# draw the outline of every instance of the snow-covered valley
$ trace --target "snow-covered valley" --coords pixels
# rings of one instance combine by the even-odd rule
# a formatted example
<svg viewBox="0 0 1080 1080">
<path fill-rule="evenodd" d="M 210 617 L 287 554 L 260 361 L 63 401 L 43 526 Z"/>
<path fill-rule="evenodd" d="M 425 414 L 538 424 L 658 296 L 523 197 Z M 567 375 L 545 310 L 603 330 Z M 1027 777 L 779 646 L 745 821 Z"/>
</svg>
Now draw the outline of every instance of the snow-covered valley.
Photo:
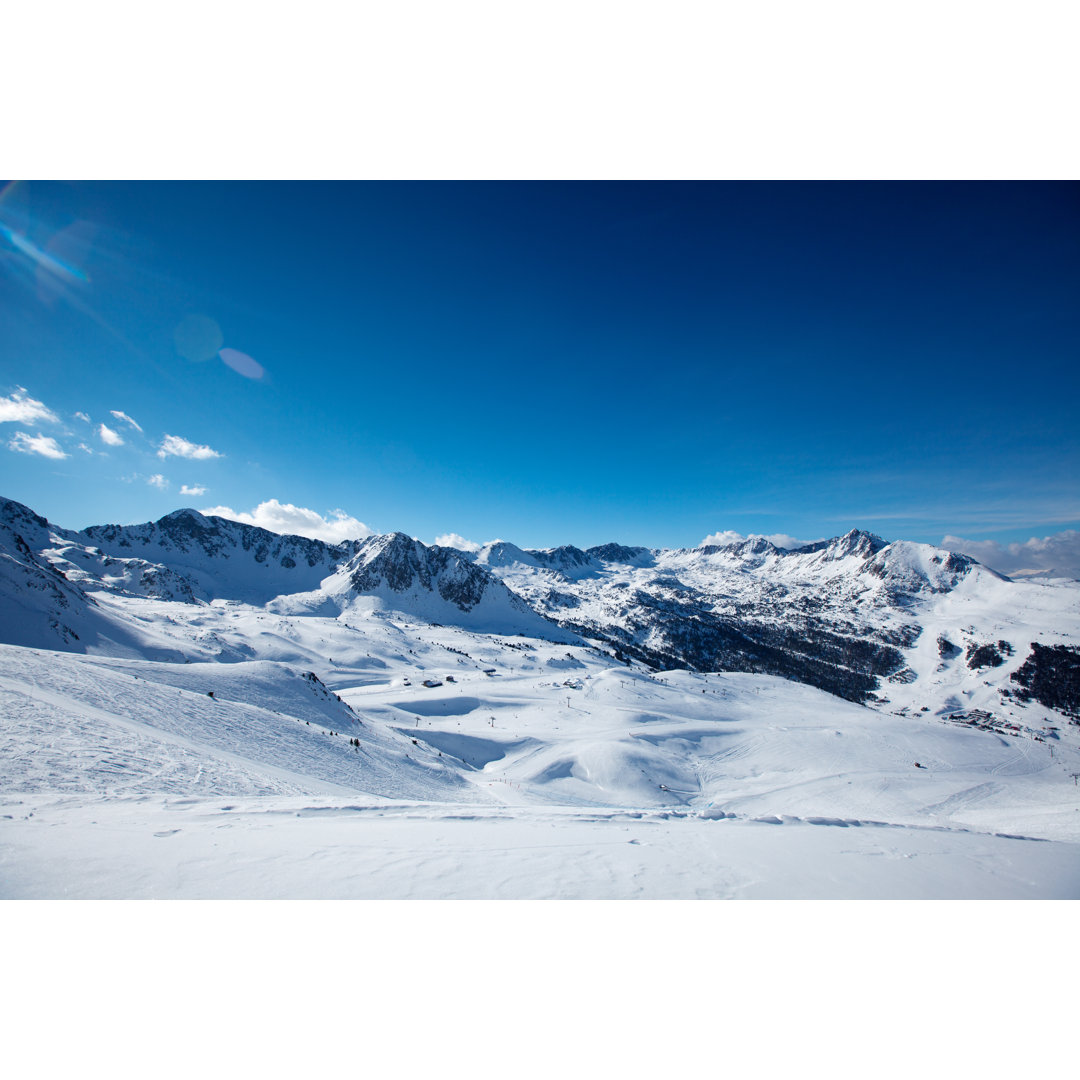
<svg viewBox="0 0 1080 1080">
<path fill-rule="evenodd" d="M 7 501 L 0 519 L 0 895 L 7 897 L 707 898 L 711 897 L 1080 897 L 1080 741 L 1072 665 L 1080 635 L 1080 583 L 1011 581 L 959 555 L 855 534 L 793 554 L 763 547 L 667 552 L 625 548 L 463 552 L 425 546 L 399 534 L 333 546 L 182 511 L 151 525 L 66 531 Z"/>
</svg>

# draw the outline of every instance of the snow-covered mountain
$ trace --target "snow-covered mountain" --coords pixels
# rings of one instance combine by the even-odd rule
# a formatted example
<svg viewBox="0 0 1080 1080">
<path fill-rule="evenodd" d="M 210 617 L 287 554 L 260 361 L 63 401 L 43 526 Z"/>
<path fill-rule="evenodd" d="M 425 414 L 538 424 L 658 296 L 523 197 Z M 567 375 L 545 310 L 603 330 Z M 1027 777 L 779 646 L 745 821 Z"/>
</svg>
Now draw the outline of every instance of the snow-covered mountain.
<svg viewBox="0 0 1080 1080">
<path fill-rule="evenodd" d="M 705 896 L 733 895 L 1080 896 L 1074 774 L 1080 775 L 1080 582 L 1013 582 L 956 553 L 857 532 L 791 551 L 757 538 L 727 546 L 662 551 L 614 544 L 529 551 L 502 541 L 472 553 L 424 544 L 398 533 L 333 546 L 181 510 L 149 525 L 61 529 L 17 503 L 0 505 L 0 895 Z"/>
<path fill-rule="evenodd" d="M 426 545 L 401 533 L 371 537 L 359 544 L 355 554 L 340 565 L 335 574 L 321 584 L 322 593 L 336 597 L 342 607 L 371 611 L 378 609 L 405 611 L 430 623 L 446 623 L 494 633 L 524 634 L 577 643 L 577 636 L 562 629 L 538 613 L 496 577 L 455 549 Z"/>
<path fill-rule="evenodd" d="M 171 627 L 189 621 L 180 612 L 239 602 L 283 619 L 313 617 L 354 621 L 398 617 L 486 633 L 519 634 L 569 644 L 591 642 L 621 662 L 635 661 L 652 668 L 767 673 L 802 682 L 850 700 L 893 709 L 988 713 L 1016 718 L 1027 706 L 1015 693 L 1024 678 L 1037 688 L 1054 681 L 1053 701 L 1080 712 L 1080 692 L 1058 662 L 1047 675 L 1048 648 L 1075 648 L 1080 632 L 1080 583 L 1012 581 L 962 554 L 858 531 L 789 551 L 757 537 L 729 545 L 667 550 L 608 544 L 585 550 L 572 546 L 530 551 L 501 540 L 474 551 L 428 546 L 399 532 L 333 545 L 180 509 L 151 524 L 94 526 L 78 532 L 56 527 L 17 502 L 0 501 L 0 635 L 9 643 L 135 656 L 148 635 L 148 619 L 134 616 L 136 599 L 167 601 Z M 148 653 L 159 658 L 252 659 L 265 655 L 266 644 L 242 639 L 218 624 L 162 652 L 160 642 Z M 993 664 L 981 663 L 991 645 L 998 650 Z"/>
<path fill-rule="evenodd" d="M 88 593 L 118 598 L 138 597 L 198 605 L 220 600 L 270 607 L 280 613 L 307 614 L 388 608 L 431 622 L 445 622 L 498 632 L 545 634 L 560 641 L 578 640 L 534 611 L 500 581 L 453 549 L 425 545 L 400 533 L 333 545 L 304 537 L 275 534 L 264 529 L 184 508 L 147 524 L 93 526 L 78 532 L 57 527 L 12 500 L 0 500 L 0 569 L 6 576 L 3 610 L 16 621 L 6 629 L 0 621 L 2 640 L 26 645 L 27 623 L 39 624 L 34 635 L 35 645 L 79 648 L 80 632 L 93 625 L 98 606 Z M 111 633 L 124 608 L 111 606 Z"/>
<path fill-rule="evenodd" d="M 277 595 L 313 588 L 356 549 L 356 544 L 329 545 L 321 541 L 295 536 L 282 536 L 257 527 L 184 509 L 170 514 L 156 522 L 130 526 L 98 525 L 77 533 L 53 529 L 57 544 L 49 559 L 71 576 L 103 580 L 118 592 L 191 602 L 224 598 L 263 604 Z"/>
<path fill-rule="evenodd" d="M 1046 655 L 1033 646 L 1075 648 L 1080 630 L 1080 585 L 1013 582 L 967 556 L 924 544 L 886 540 L 856 529 L 844 536 L 789 550 L 757 537 L 728 545 L 659 551 L 613 544 L 587 549 L 522 550 L 502 541 L 463 555 L 486 567 L 542 613 L 626 658 L 657 668 L 683 667 L 700 671 L 727 670 L 774 674 L 815 686 L 841 697 L 890 709 L 962 712 L 969 710 L 1015 716 L 1015 676 L 1024 664 L 1037 669 Z M 978 663 L 981 647 L 1005 640 L 1011 652 L 995 666 Z M 956 654 L 940 654 L 938 637 L 956 644 Z M 1062 693 L 1080 709 L 1080 685 Z"/>
<path fill-rule="evenodd" d="M 5 499 L 0 504 L 0 639 L 19 644 L 50 648 L 72 647 L 80 638 L 75 626 L 85 627 L 94 603 L 82 590 L 75 576 L 69 577 L 43 554 L 52 548 L 53 536 L 49 522 L 22 505 Z"/>
</svg>

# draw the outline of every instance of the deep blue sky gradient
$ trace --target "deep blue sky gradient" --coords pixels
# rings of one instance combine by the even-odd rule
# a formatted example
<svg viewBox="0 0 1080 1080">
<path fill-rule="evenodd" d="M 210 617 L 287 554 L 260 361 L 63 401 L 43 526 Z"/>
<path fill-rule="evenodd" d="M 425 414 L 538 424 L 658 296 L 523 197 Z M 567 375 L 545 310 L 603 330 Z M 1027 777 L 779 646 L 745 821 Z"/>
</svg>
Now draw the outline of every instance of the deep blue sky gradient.
<svg viewBox="0 0 1080 1080">
<path fill-rule="evenodd" d="M 1080 244 L 1080 185 L 1020 183 L 29 183 L 9 187 L 0 201 L 0 224 L 79 271 L 58 283 L 23 250 L 0 235 L 0 396 L 21 387 L 60 416 L 61 425 L 0 425 L 0 490 L 64 525 L 149 520 L 181 505 L 251 507 L 271 497 L 324 512 L 339 507 L 379 531 L 399 529 L 428 540 L 450 530 L 479 541 L 499 536 L 526 546 L 620 542 L 689 547 L 717 529 L 817 538 L 864 526 L 887 536 L 938 542 L 944 534 L 1018 540 L 1080 525 Z M 216 359 L 196 363 L 178 355 L 173 332 L 191 314 L 217 320 L 226 346 L 244 351 L 266 370 L 262 380 L 247 379 Z M 73 448 L 89 436 L 74 412 L 111 424 L 113 408 L 136 418 L 146 435 L 92 456 Z M 165 432 L 213 447 L 226 456 L 212 461 L 161 460 L 153 452 Z M 71 456 L 57 461 L 8 449 L 15 430 L 52 434 Z M 183 483 L 207 487 L 201 499 L 178 495 Z M 171 485 L 162 492 L 145 481 L 159 472 Z"/>
</svg>

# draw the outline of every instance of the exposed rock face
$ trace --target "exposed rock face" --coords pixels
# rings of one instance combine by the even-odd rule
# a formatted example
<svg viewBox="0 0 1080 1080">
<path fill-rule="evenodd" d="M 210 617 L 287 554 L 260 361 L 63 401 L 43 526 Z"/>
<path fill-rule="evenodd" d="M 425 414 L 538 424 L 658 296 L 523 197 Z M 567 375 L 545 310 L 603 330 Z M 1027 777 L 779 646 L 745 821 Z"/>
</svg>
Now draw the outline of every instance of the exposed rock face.
<svg viewBox="0 0 1080 1080">
<path fill-rule="evenodd" d="M 705 555 L 723 554 L 730 557 L 745 560 L 756 557 L 759 565 L 763 557 L 783 555 L 783 549 L 778 548 L 769 541 L 761 537 L 751 537 L 744 541 L 726 545 L 706 545 L 696 550 Z"/>
<path fill-rule="evenodd" d="M 359 592 L 370 592 L 384 585 L 394 592 L 403 593 L 414 588 L 437 592 L 442 599 L 457 606 L 463 611 L 469 611 L 480 602 L 489 587 L 503 588 L 485 569 L 470 562 L 456 549 L 433 546 L 429 547 L 399 532 L 383 536 L 376 536 L 362 543 L 353 561 L 352 586 Z"/>
<path fill-rule="evenodd" d="M 434 623 L 450 622 L 486 632 L 532 635 L 560 641 L 577 642 L 576 634 L 560 626 L 505 585 L 486 565 L 476 561 L 476 554 L 438 546 L 428 546 L 401 533 L 372 537 L 359 544 L 357 553 L 339 570 L 333 590 L 341 603 L 351 603 L 350 597 L 373 596 L 379 604 Z"/>
<path fill-rule="evenodd" d="M 586 553 L 591 559 L 605 563 L 639 564 L 650 556 L 650 549 L 642 547 L 632 547 L 621 545 L 617 543 L 609 543 L 587 549 Z"/>
<path fill-rule="evenodd" d="M 838 559 L 852 556 L 867 559 L 888 547 L 887 541 L 876 535 L 865 531 L 852 529 L 844 536 L 823 542 L 826 555 L 829 559 Z M 795 553 L 805 552 L 806 548 L 796 549 Z M 810 545 L 812 549 L 819 545 Z"/>
<path fill-rule="evenodd" d="M 578 548 L 571 545 L 567 545 L 552 549 L 540 550 L 530 549 L 528 552 L 539 565 L 562 570 L 571 570 L 583 567 L 591 567 L 595 565 L 593 561 L 587 553 Z"/>
</svg>

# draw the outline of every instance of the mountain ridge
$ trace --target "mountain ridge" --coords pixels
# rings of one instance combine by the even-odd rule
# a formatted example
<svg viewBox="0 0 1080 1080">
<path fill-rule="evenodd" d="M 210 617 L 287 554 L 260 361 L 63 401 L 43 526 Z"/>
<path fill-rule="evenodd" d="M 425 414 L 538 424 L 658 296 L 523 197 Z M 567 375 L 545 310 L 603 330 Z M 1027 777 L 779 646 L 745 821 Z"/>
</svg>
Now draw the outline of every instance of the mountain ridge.
<svg viewBox="0 0 1080 1080">
<path fill-rule="evenodd" d="M 524 549 L 502 540 L 471 551 L 424 543 L 399 531 L 334 544 L 269 530 L 184 508 L 137 526 L 97 525 L 76 531 L 59 528 L 20 503 L 0 499 L 0 591 L 5 599 L 0 638 L 15 644 L 137 655 L 144 628 L 132 604 L 161 603 L 203 611 L 231 604 L 247 605 L 284 619 L 311 617 L 357 620 L 408 618 L 420 625 L 454 625 L 482 633 L 517 634 L 596 647 L 622 663 L 697 671 L 739 671 L 783 676 L 874 707 L 914 708 L 917 696 L 952 679 L 968 697 L 986 705 L 976 671 L 933 649 L 934 640 L 956 641 L 973 654 L 999 638 L 1017 649 L 1002 677 L 1025 662 L 1026 638 L 1038 638 L 1041 647 L 1071 647 L 1073 590 L 1067 583 L 1015 582 L 963 554 L 909 541 L 890 541 L 863 530 L 787 550 L 762 537 L 680 550 L 618 545 Z M 222 659 L 254 658 L 264 646 L 214 631 L 199 637 Z M 936 708 L 959 698 L 934 690 Z M 159 659 L 187 655 L 183 642 Z M 1009 686 L 995 686 L 995 702 L 1006 699 Z"/>
</svg>

